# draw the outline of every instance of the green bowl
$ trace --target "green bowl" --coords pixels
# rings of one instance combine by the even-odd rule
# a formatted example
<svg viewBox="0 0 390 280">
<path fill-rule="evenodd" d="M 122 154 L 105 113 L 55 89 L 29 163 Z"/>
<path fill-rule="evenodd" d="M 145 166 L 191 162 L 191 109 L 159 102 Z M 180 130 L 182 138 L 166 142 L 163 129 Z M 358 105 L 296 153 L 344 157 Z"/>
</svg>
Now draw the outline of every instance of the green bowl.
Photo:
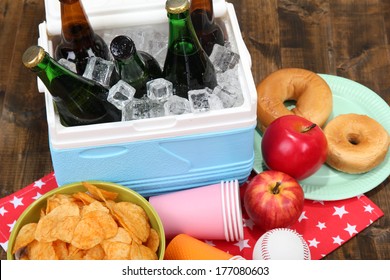
<svg viewBox="0 0 390 280">
<path fill-rule="evenodd" d="M 118 193 L 117 202 L 122 201 L 126 201 L 134 203 L 142 207 L 148 215 L 151 225 L 158 233 L 160 240 L 160 244 L 157 253 L 158 260 L 163 260 L 165 251 L 165 234 L 161 220 L 156 211 L 146 199 L 135 191 L 123 186 L 113 183 L 101 181 L 87 181 L 90 183 L 105 190 Z M 55 194 L 72 194 L 80 191 L 85 192 L 86 190 L 81 182 L 77 182 L 59 187 L 48 192 L 35 201 L 29 206 L 25 210 L 20 216 L 15 224 L 10 236 L 8 243 L 7 258 L 9 260 L 15 260 L 14 256 L 11 252 L 17 235 L 20 230 L 25 224 L 38 222 L 40 216 L 40 212 L 42 208 L 46 207 L 47 198 Z"/>
</svg>

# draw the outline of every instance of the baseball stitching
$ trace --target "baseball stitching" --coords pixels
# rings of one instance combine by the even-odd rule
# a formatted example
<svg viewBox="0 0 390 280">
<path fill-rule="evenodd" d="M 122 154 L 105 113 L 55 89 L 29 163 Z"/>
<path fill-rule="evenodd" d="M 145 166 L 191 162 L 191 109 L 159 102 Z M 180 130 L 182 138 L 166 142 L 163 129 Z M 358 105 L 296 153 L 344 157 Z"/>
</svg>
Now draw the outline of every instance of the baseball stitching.
<svg viewBox="0 0 390 280">
<path fill-rule="evenodd" d="M 261 254 L 263 259 L 266 260 L 270 260 L 271 258 L 269 250 L 267 244 L 268 246 L 269 239 L 272 234 L 277 231 L 288 231 L 293 233 L 298 236 L 303 246 L 304 254 L 304 260 L 309 260 L 310 258 L 310 252 L 306 243 L 302 236 L 295 231 L 290 229 L 284 228 L 277 228 L 272 230 L 271 230 L 264 234 L 264 238 L 262 239 L 261 246 Z"/>
</svg>

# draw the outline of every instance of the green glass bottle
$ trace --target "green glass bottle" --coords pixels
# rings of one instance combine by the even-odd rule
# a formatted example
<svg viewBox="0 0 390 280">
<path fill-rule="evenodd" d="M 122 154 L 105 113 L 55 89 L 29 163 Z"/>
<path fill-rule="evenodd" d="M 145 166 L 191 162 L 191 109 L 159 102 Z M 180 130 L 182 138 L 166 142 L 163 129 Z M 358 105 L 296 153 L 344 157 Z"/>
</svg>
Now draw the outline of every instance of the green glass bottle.
<svg viewBox="0 0 390 280">
<path fill-rule="evenodd" d="M 169 21 L 169 30 L 168 49 L 163 71 L 163 77 L 172 82 L 175 90 L 175 94 L 188 99 L 188 90 L 199 89 L 207 87 L 213 89 L 217 84 L 216 76 L 214 67 L 200 44 L 195 32 L 190 18 L 189 11 L 190 5 L 188 0 L 167 0 L 166 5 Z"/>
<path fill-rule="evenodd" d="M 93 81 L 78 75 L 59 64 L 42 48 L 38 46 L 30 46 L 24 53 L 22 59 L 24 65 L 36 74 L 45 85 L 52 96 L 62 123 L 64 126 L 72 126 L 93 124 L 118 121 L 121 121 L 121 111 L 107 101 L 108 90 L 99 84 Z"/>
<path fill-rule="evenodd" d="M 99 35 L 95 33 L 91 26 L 81 1 L 79 0 L 59 0 L 61 9 L 61 22 L 62 26 L 61 33 L 61 41 L 57 46 L 54 53 L 54 57 L 57 61 L 62 58 L 64 58 L 76 64 L 77 73 L 81 75 L 83 74 L 87 64 L 88 58 L 93 56 L 100 57 L 106 60 L 109 60 L 109 52 L 108 47 L 104 41 Z"/>
<path fill-rule="evenodd" d="M 160 66 L 156 59 L 147 52 L 137 50 L 132 39 L 127 36 L 121 35 L 113 39 L 110 45 L 110 51 L 115 60 L 116 69 L 121 80 L 125 81 L 136 89 L 135 97 L 140 98 L 146 94 L 146 84 L 148 81 L 162 77 L 162 71 Z"/>
</svg>

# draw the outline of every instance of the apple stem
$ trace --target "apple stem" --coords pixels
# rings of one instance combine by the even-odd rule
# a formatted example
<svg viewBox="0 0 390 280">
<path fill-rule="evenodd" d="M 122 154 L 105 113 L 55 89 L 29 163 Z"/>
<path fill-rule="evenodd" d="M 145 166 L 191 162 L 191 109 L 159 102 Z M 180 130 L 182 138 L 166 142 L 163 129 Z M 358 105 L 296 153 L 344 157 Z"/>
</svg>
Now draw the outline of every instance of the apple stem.
<svg viewBox="0 0 390 280">
<path fill-rule="evenodd" d="M 278 194 L 279 192 L 279 187 L 281 184 L 281 182 L 276 182 L 275 186 L 273 187 L 272 192 L 274 194 Z"/>
<path fill-rule="evenodd" d="M 315 127 L 317 125 L 314 123 L 310 125 L 311 126 L 305 127 L 302 131 L 302 133 L 305 133 L 309 131 Z"/>
</svg>

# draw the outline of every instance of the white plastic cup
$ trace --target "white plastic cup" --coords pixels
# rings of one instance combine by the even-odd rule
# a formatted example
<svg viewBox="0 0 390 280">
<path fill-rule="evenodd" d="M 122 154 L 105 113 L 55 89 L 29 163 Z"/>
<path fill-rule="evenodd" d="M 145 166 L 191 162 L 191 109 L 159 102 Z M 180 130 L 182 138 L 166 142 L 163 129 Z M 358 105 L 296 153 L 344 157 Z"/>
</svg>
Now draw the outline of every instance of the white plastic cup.
<svg viewBox="0 0 390 280">
<path fill-rule="evenodd" d="M 223 181 L 219 184 L 212 185 L 184 190 L 150 197 L 149 201 L 158 214 L 162 222 L 167 239 L 171 239 L 179 234 L 183 233 L 199 239 L 208 239 L 234 241 L 242 240 L 244 236 L 241 203 L 239 193 L 239 184 L 237 180 L 232 181 Z"/>
</svg>

